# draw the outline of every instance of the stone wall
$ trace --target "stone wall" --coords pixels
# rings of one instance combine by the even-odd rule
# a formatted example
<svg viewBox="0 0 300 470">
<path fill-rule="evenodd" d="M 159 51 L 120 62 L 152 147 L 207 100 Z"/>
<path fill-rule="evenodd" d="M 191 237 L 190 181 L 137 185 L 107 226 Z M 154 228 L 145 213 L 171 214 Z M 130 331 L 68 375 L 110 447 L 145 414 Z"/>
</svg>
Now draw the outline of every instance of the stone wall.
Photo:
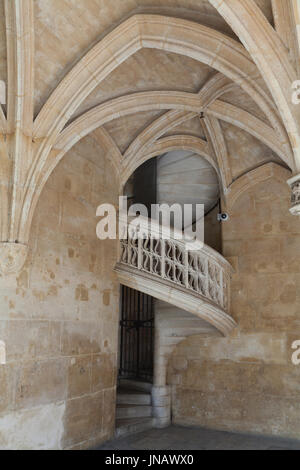
<svg viewBox="0 0 300 470">
<path fill-rule="evenodd" d="M 99 204 L 106 202 L 116 203 L 118 184 L 114 176 L 114 171 L 91 135 L 75 146 L 63 160 L 51 176 L 45 188 L 36 211 L 31 238 L 30 254 L 24 269 L 17 278 L 10 276 L 0 279 L 0 339 L 6 342 L 7 365 L 0 367 L 0 449 L 51 449 L 92 447 L 111 437 L 114 429 L 116 366 L 119 302 L 118 285 L 112 270 L 116 259 L 116 242 L 100 242 L 96 237 L 96 209 Z"/>
<path fill-rule="evenodd" d="M 224 255 L 230 259 L 236 270 L 232 284 L 232 313 L 239 326 L 231 338 L 191 337 L 177 347 L 170 362 L 169 371 L 169 382 L 173 384 L 173 419 L 177 424 L 194 425 L 225 430 L 300 438 L 300 407 L 298 398 L 300 390 L 300 366 L 294 366 L 291 361 L 293 340 L 300 339 L 300 219 L 288 214 L 290 199 L 289 189 L 285 182 L 272 179 L 266 184 L 260 183 L 244 194 L 235 204 L 230 213 L 230 221 L 223 225 L 223 241 Z"/>
</svg>

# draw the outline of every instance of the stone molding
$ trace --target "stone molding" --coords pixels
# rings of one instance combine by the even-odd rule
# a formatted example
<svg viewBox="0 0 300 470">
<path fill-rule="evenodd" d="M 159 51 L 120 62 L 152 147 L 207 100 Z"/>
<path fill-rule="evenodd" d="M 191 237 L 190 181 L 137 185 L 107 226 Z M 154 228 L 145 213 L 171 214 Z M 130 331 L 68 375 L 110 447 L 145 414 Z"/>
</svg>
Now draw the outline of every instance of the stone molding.
<svg viewBox="0 0 300 470">
<path fill-rule="evenodd" d="M 249 52 L 250 56 L 257 66 L 269 89 L 280 112 L 283 122 L 288 133 L 294 154 L 294 165 L 290 168 L 295 172 L 300 169 L 300 107 L 293 105 L 291 98 L 292 85 L 297 79 L 297 73 L 290 59 L 289 53 L 280 36 L 270 24 L 254 0 L 208 0 L 231 27 Z"/>
</svg>

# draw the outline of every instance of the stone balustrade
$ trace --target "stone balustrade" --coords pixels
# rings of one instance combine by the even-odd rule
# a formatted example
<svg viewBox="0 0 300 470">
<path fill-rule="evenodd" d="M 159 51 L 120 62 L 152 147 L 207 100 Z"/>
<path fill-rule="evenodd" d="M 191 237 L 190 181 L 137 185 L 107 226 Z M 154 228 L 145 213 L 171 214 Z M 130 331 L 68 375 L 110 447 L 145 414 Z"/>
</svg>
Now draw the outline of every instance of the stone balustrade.
<svg viewBox="0 0 300 470">
<path fill-rule="evenodd" d="M 139 222 L 128 226 L 127 239 L 121 240 L 120 265 L 127 265 L 140 271 L 149 274 L 199 295 L 223 310 L 229 313 L 230 305 L 230 281 L 232 266 L 218 253 L 196 239 L 191 246 L 191 240 L 183 239 L 183 234 L 171 229 L 171 235 L 168 239 L 169 231 L 157 222 L 140 217 Z"/>
</svg>

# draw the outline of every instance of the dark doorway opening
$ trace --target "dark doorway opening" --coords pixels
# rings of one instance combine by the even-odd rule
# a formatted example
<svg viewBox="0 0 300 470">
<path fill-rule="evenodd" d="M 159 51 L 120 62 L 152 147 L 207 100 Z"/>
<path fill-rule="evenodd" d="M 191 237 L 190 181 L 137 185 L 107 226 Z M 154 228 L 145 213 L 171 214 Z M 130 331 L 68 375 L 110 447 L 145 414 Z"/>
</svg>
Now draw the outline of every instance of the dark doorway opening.
<svg viewBox="0 0 300 470">
<path fill-rule="evenodd" d="M 122 308 L 120 326 L 120 361 L 119 378 L 140 380 L 152 383 L 153 379 L 154 336 L 154 301 L 152 297 L 124 286 L 122 286 Z"/>
</svg>

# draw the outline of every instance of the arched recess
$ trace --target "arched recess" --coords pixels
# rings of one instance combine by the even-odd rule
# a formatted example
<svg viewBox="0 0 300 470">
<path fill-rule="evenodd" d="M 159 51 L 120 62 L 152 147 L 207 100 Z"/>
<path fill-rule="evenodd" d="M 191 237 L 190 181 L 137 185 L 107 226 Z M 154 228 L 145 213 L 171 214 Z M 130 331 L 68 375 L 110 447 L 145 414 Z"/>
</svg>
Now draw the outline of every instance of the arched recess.
<svg viewBox="0 0 300 470">
<path fill-rule="evenodd" d="M 279 181 L 284 182 L 291 176 L 291 172 L 287 169 L 276 163 L 270 162 L 259 167 L 238 178 L 231 186 L 226 197 L 226 206 L 228 210 L 231 210 L 235 204 L 242 194 L 259 183 L 268 181 L 270 179 L 275 178 Z"/>
<path fill-rule="evenodd" d="M 34 135 L 37 139 L 46 139 L 47 143 L 51 144 L 78 107 L 103 79 L 129 57 L 142 48 L 154 48 L 185 55 L 208 65 L 222 73 L 243 88 L 257 103 L 272 121 L 274 128 L 282 129 L 282 125 L 273 112 L 275 108 L 267 93 L 257 84 L 258 72 L 257 68 L 245 50 L 239 43 L 212 29 L 186 20 L 155 15 L 135 15 L 123 23 L 101 41 L 74 67 L 57 88 L 43 107 L 35 122 Z M 43 148 L 42 143 L 39 150 Z"/>
<path fill-rule="evenodd" d="M 267 93 L 258 84 L 259 73 L 256 66 L 242 46 L 236 41 L 210 28 L 185 20 L 154 15 L 135 15 L 124 22 L 91 49 L 69 73 L 53 93 L 39 114 L 34 125 L 34 160 L 26 181 L 21 206 L 22 213 L 19 225 L 18 239 L 26 241 L 28 237 L 28 228 L 37 199 L 45 182 L 51 171 L 53 156 L 52 148 L 64 126 L 87 96 L 116 68 L 129 57 L 142 48 L 154 48 L 185 55 L 208 65 L 222 73 L 246 91 L 263 110 L 277 133 L 283 146 L 287 141 L 286 133 L 273 102 Z"/>
<path fill-rule="evenodd" d="M 145 162 L 150 159 L 168 152 L 176 150 L 189 150 L 204 157 L 214 168 L 220 180 L 221 180 L 220 170 L 216 161 L 210 152 L 210 148 L 207 142 L 197 137 L 186 135 L 174 135 L 176 136 L 171 136 L 160 139 L 150 146 L 145 154 L 140 154 L 139 158 L 134 161 L 128 162 L 124 162 L 121 177 L 121 182 L 125 184 L 134 171 Z"/>
<path fill-rule="evenodd" d="M 104 124 L 117 118 L 139 112 L 160 109 L 171 109 L 198 114 L 203 110 L 210 114 L 240 127 L 261 140 L 278 154 L 288 165 L 292 165 L 291 154 L 286 152 L 273 129 L 254 116 L 229 104 L 217 100 L 206 108 L 202 106 L 207 104 L 207 95 L 202 101 L 197 94 L 165 91 L 167 92 L 141 92 L 114 99 L 106 103 L 100 105 L 85 113 L 68 126 L 59 136 L 43 166 L 43 173 L 34 173 L 34 180 L 28 191 L 24 204 L 26 204 L 27 216 L 21 226 L 20 240 L 25 240 L 29 233 L 32 216 L 40 194 L 49 176 L 68 150 L 80 140 L 87 135 Z M 112 156 L 117 168 L 120 164 L 113 151 Z M 234 117 L 231 119 L 231 112 Z"/>
<path fill-rule="evenodd" d="M 284 46 L 279 36 L 267 20 L 258 6 L 253 0 L 209 0 L 230 26 L 242 42 L 252 58 L 257 65 L 277 105 L 290 138 L 294 153 L 294 165 L 293 172 L 300 173 L 300 107 L 293 105 L 291 98 L 292 94 L 292 83 L 297 80 L 297 74 L 290 62 L 287 49 Z"/>
</svg>

